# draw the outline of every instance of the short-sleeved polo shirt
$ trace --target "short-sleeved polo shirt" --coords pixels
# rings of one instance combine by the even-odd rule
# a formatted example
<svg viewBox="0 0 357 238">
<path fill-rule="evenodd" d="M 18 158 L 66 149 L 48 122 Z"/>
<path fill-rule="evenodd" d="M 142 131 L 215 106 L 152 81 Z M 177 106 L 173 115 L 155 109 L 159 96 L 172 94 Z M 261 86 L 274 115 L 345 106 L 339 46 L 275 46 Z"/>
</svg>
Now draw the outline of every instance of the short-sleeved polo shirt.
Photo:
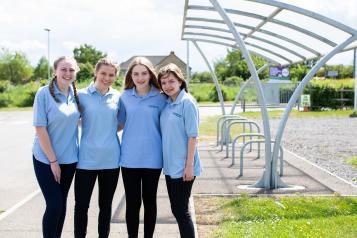
<svg viewBox="0 0 357 238">
<path fill-rule="evenodd" d="M 56 158 L 60 164 L 68 164 L 78 162 L 78 127 L 77 129 L 78 121 L 80 116 L 74 96 L 72 87 L 70 87 L 68 98 L 63 94 L 54 83 L 54 95 L 59 101 L 57 103 L 50 93 L 49 87 L 48 85 L 40 88 L 36 94 L 33 106 L 34 113 L 33 120 L 33 126 L 46 127 Z M 32 151 L 35 158 L 39 161 L 43 163 L 49 164 L 49 160 L 41 148 L 39 139 L 37 133 L 34 139 Z"/>
<path fill-rule="evenodd" d="M 188 140 L 191 137 L 198 137 L 199 133 L 198 131 L 199 125 L 199 112 L 194 98 L 183 89 L 173 103 L 170 98 L 167 101 L 167 105 L 163 111 L 160 118 L 160 123 L 162 135 L 163 151 L 163 159 L 164 163 L 163 170 L 164 174 L 168 175 L 172 178 L 179 178 L 183 176 L 184 171 L 187 158 Z M 199 177 L 201 170 L 200 160 L 198 151 L 196 146 L 194 157 L 194 175 Z"/>
<path fill-rule="evenodd" d="M 110 88 L 108 92 L 103 96 L 95 87 L 94 84 L 92 84 L 84 89 L 79 91 L 79 99 L 82 106 L 82 124 L 79 157 L 77 168 L 91 170 L 110 169 L 119 168 L 120 146 L 119 138 L 117 134 L 118 122 L 119 100 L 120 94 L 117 90 Z"/>
<path fill-rule="evenodd" d="M 151 85 L 151 89 L 147 95 L 143 96 L 138 95 L 135 88 L 125 90 L 120 99 L 120 107 L 119 118 L 121 124 L 124 124 L 122 139 L 120 166 L 128 168 L 150 168 L 155 169 L 162 168 L 162 145 L 159 118 L 162 111 L 166 103 L 166 96 L 160 93 L 158 89 Z"/>
</svg>

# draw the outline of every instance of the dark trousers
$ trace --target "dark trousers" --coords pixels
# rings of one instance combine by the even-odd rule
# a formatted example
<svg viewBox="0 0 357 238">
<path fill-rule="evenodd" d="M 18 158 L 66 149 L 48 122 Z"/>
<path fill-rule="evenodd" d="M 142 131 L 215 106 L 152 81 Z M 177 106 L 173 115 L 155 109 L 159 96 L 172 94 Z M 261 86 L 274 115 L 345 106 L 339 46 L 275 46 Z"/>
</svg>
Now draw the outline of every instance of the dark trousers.
<svg viewBox="0 0 357 238">
<path fill-rule="evenodd" d="M 144 237 L 146 238 L 153 237 L 156 222 L 157 210 L 157 203 L 156 198 L 159 179 L 161 173 L 161 169 L 132 168 L 126 168 L 122 167 L 122 174 L 125 191 L 126 201 L 126 220 L 128 235 L 128 237 L 133 238 L 138 237 L 139 220 L 139 216 L 141 204 L 141 201 L 143 201 L 144 207 Z"/>
<path fill-rule="evenodd" d="M 173 179 L 169 176 L 166 175 L 165 178 L 168 192 L 170 201 L 171 207 L 172 212 L 176 219 L 179 227 L 180 235 L 183 238 L 194 238 L 195 236 L 194 228 L 188 205 L 189 205 L 189 200 L 191 193 L 192 187 L 194 180 L 190 181 L 183 181 L 182 177 L 177 179 Z"/>
<path fill-rule="evenodd" d="M 50 165 L 41 162 L 35 159 L 33 155 L 34 172 L 35 170 L 36 177 L 46 202 L 46 209 L 42 221 L 42 229 L 44 238 L 57 238 L 61 237 L 61 235 L 65 218 L 66 212 L 67 197 L 72 182 L 76 167 L 76 163 L 70 164 L 60 164 L 61 172 L 61 176 L 60 183 L 57 183 L 54 178 Z"/>
<path fill-rule="evenodd" d="M 99 196 L 98 200 L 99 206 L 98 229 L 99 238 L 109 237 L 112 203 L 113 197 L 116 189 L 120 168 L 117 169 L 91 170 L 77 169 L 75 179 L 75 203 L 74 226 L 74 233 L 76 238 L 82 238 L 86 236 L 88 219 L 88 211 L 91 197 L 96 180 L 98 176 L 98 182 Z"/>
</svg>

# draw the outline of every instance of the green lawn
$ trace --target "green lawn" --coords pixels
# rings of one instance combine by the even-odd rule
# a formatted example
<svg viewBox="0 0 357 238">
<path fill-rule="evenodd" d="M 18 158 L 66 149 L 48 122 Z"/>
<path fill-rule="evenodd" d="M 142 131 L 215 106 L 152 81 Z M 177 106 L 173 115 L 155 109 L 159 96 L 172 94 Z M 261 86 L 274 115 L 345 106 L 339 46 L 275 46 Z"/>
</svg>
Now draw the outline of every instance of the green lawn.
<svg viewBox="0 0 357 238">
<path fill-rule="evenodd" d="M 287 237 L 357 237 L 357 197 L 292 197 L 270 198 L 251 198 L 247 196 L 243 196 L 239 198 L 213 198 L 214 203 L 219 204 L 217 213 L 223 214 L 218 222 L 218 227 L 213 233 L 215 237 L 277 237 L 275 238 Z"/>
<path fill-rule="evenodd" d="M 5 108 L 0 108 L 0 112 L 15 111 L 28 111 L 32 110 L 32 107 L 3 107 Z"/>
</svg>

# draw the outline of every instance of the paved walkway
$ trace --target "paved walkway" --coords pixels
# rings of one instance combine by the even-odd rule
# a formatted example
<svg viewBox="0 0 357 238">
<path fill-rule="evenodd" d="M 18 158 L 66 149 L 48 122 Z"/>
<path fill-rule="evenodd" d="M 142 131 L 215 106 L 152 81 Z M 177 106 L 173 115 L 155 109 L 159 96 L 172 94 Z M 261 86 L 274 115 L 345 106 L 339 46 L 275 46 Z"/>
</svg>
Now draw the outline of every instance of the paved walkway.
<svg viewBox="0 0 357 238">
<path fill-rule="evenodd" d="M 203 174 L 195 181 L 193 192 L 194 196 L 204 196 L 216 194 L 238 194 L 244 192 L 260 195 L 278 194 L 285 195 L 293 195 L 297 193 L 305 195 L 331 195 L 335 192 L 342 194 L 357 195 L 357 188 L 354 186 L 321 169 L 288 151 L 285 151 L 284 174 L 282 180 L 288 184 L 303 186 L 305 189 L 279 189 L 271 191 L 267 191 L 263 189 L 248 189 L 239 187 L 242 185 L 250 185 L 257 181 L 261 176 L 264 168 L 264 159 L 254 159 L 255 155 L 254 150 L 245 156 L 244 175 L 239 178 L 239 160 L 237 160 L 236 165 L 231 166 L 231 158 L 225 159 L 225 152 L 218 152 L 217 148 L 214 144 L 202 143 L 199 148 L 204 169 Z M 40 192 L 38 194 L 12 213 L 3 219 L 0 218 L 0 237 L 5 238 L 24 238 L 41 237 L 41 219 L 44 207 L 44 201 Z M 158 213 L 157 224 L 154 237 L 163 237 L 168 238 L 175 237 L 179 237 L 178 229 L 174 219 L 171 213 L 163 175 L 160 180 L 158 194 Z M 127 237 L 124 219 L 125 209 L 125 201 L 122 180 L 120 179 L 113 203 L 113 213 L 110 237 Z M 97 221 L 98 210 L 97 205 L 97 188 L 93 194 L 89 213 L 88 238 L 96 237 Z M 64 228 L 63 237 L 73 237 L 73 205 L 74 201 L 72 189 L 69 195 L 68 202 L 68 213 Z M 143 226 L 141 220 L 139 237 L 143 237 Z"/>
</svg>

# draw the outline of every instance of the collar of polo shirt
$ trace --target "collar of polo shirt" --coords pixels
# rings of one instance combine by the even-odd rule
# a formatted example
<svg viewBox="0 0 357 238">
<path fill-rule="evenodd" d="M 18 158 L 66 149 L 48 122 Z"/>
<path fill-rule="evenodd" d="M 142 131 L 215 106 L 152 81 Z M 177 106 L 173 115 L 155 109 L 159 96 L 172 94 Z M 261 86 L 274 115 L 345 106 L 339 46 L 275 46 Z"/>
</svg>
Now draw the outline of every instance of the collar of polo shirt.
<svg viewBox="0 0 357 238">
<path fill-rule="evenodd" d="M 132 96 L 138 97 L 139 98 L 143 98 L 155 96 L 161 92 L 156 88 L 156 87 L 151 84 L 151 88 L 149 92 L 144 96 L 139 96 L 137 93 L 135 85 L 132 89 Z"/>
<path fill-rule="evenodd" d="M 186 93 L 185 89 L 182 89 L 176 99 L 175 102 L 172 102 L 171 98 L 169 97 L 168 96 L 167 102 L 171 104 L 171 105 L 175 105 L 181 103 L 182 100 L 187 93 Z"/>
<path fill-rule="evenodd" d="M 96 92 L 101 95 L 99 91 L 98 93 L 98 91 L 94 85 L 93 81 L 89 86 L 88 88 L 89 92 L 93 94 L 95 92 Z M 114 92 L 114 91 L 112 87 L 109 87 L 109 88 L 108 92 L 104 95 L 103 96 L 107 95 L 115 93 Z"/>
</svg>

